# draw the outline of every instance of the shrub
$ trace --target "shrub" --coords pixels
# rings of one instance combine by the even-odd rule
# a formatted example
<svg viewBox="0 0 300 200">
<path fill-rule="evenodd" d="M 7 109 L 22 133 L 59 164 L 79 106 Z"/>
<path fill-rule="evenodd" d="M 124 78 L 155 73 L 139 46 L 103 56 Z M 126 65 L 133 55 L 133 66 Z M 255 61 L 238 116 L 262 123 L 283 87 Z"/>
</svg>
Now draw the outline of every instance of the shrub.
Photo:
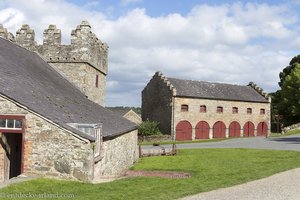
<svg viewBox="0 0 300 200">
<path fill-rule="evenodd" d="M 139 135 L 145 136 L 154 135 L 160 135 L 161 133 L 158 126 L 159 124 L 159 122 L 146 120 L 147 121 L 142 122 L 139 127 L 138 130 Z"/>
</svg>

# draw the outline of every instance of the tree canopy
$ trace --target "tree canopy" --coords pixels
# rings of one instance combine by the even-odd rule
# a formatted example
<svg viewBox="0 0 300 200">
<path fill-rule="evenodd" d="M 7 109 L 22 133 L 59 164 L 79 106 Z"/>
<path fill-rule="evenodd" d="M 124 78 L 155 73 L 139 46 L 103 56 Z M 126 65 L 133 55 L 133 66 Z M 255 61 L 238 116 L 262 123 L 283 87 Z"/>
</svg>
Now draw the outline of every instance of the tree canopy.
<svg viewBox="0 0 300 200">
<path fill-rule="evenodd" d="M 273 94 L 273 100 L 272 105 L 273 112 L 278 112 L 283 118 L 283 122 L 285 126 L 300 122 L 300 54 L 291 60 L 290 65 L 284 68 L 280 75 L 280 79 L 279 86 L 282 88 Z"/>
</svg>

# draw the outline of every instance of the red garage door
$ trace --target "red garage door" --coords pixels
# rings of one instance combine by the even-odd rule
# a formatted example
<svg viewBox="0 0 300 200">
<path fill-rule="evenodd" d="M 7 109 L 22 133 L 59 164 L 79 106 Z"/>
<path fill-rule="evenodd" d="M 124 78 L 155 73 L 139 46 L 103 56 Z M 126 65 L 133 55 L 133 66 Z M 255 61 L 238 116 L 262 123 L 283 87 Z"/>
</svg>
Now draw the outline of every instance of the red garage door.
<svg viewBox="0 0 300 200">
<path fill-rule="evenodd" d="M 243 136 L 246 137 L 254 136 L 254 124 L 252 122 L 248 121 L 248 123 L 247 121 L 243 127 L 244 132 L 243 130 Z"/>
<path fill-rule="evenodd" d="M 257 136 L 266 136 L 268 131 L 268 128 L 267 123 L 263 122 L 260 122 L 257 127 Z"/>
<path fill-rule="evenodd" d="M 191 124 L 187 121 L 181 121 L 177 124 L 176 129 L 176 140 L 192 140 L 192 128 Z"/>
<path fill-rule="evenodd" d="M 226 137 L 225 133 L 226 135 L 226 127 L 224 123 L 220 121 L 216 122 L 213 126 L 213 138 L 224 138 Z"/>
<path fill-rule="evenodd" d="M 195 137 L 195 139 L 209 139 L 209 130 L 210 128 L 208 123 L 204 121 L 200 121 L 196 126 Z"/>
<path fill-rule="evenodd" d="M 240 133 L 241 127 L 239 123 L 235 121 L 231 123 L 229 127 L 229 137 L 240 137 Z"/>
</svg>

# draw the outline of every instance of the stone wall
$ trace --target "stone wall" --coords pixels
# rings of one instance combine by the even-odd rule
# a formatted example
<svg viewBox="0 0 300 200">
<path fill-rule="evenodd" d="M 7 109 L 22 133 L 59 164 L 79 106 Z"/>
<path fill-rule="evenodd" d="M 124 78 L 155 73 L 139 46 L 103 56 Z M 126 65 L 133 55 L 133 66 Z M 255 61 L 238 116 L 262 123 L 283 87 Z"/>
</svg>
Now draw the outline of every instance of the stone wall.
<svg viewBox="0 0 300 200">
<path fill-rule="evenodd" d="M 162 76 L 162 74 L 158 72 L 152 78 L 142 92 L 142 120 L 144 121 L 148 119 L 151 121 L 156 121 L 160 122 L 159 127 L 161 131 L 166 134 L 171 134 L 172 112 L 172 100 L 173 92 L 172 87 L 166 78 Z"/>
<path fill-rule="evenodd" d="M 300 123 L 296 123 L 298 124 L 294 124 L 283 128 L 282 133 L 284 134 L 289 131 L 293 130 L 300 129 Z"/>
<path fill-rule="evenodd" d="M 206 121 L 209 125 L 211 129 L 216 121 L 220 121 L 225 122 L 227 130 L 231 122 L 236 121 L 240 124 L 242 129 L 244 124 L 248 121 L 254 123 L 256 129 L 259 122 L 266 122 L 270 130 L 270 103 L 265 103 L 245 102 L 235 101 L 213 100 L 201 99 L 176 97 L 174 101 L 174 124 L 172 133 L 174 134 L 176 129 L 176 125 L 182 120 L 186 120 L 190 122 L 192 126 L 193 130 L 193 139 L 195 135 L 195 127 L 199 121 Z M 181 105 L 183 104 L 188 105 L 188 112 L 181 112 Z M 200 113 L 200 105 L 206 105 L 207 113 Z M 222 105 L 223 109 L 223 113 L 217 113 L 217 107 Z M 238 108 L 238 113 L 234 114 L 233 115 L 232 111 L 233 106 Z M 247 114 L 247 108 L 252 108 L 252 114 Z M 265 114 L 263 115 L 260 114 L 260 109 L 265 109 Z"/>
<path fill-rule="evenodd" d="M 82 90 L 87 95 L 89 99 L 103 106 L 104 104 L 106 85 L 106 77 L 108 69 L 108 47 L 106 43 L 102 43 L 91 30 L 91 27 L 87 21 L 83 21 L 71 34 L 71 45 L 61 45 L 61 30 L 57 29 L 55 25 L 49 25 L 48 29 L 45 29 L 44 34 L 43 44 L 39 45 L 35 40 L 35 33 L 33 29 L 31 29 L 29 25 L 25 24 L 18 30 L 15 37 L 10 33 L 0 24 L 0 37 L 2 37 L 14 41 L 21 46 L 33 51 L 38 52 L 46 61 L 54 66 L 63 73 L 68 80 Z M 96 76 L 97 74 L 99 78 L 99 86 L 95 88 Z M 76 75 L 80 75 L 77 78 Z"/>
<path fill-rule="evenodd" d="M 90 65 L 86 63 L 51 63 L 51 66 L 54 68 L 59 72 L 66 78 L 69 80 L 79 89 L 92 101 L 102 106 L 106 105 L 105 104 L 106 86 L 106 77 L 105 75 L 94 68 L 90 67 Z M 98 74 L 98 87 L 96 87 L 96 77 Z"/>
<path fill-rule="evenodd" d="M 90 142 L 79 138 L 38 116 L 1 97 L 0 98 L 0 114 L 2 115 L 6 114 L 13 115 L 24 115 L 26 120 L 24 138 L 25 138 L 24 145 L 24 174 L 33 174 L 50 177 L 86 181 L 92 180 L 93 176 L 93 149 Z"/>
<path fill-rule="evenodd" d="M 103 177 L 114 177 L 119 176 L 123 174 L 138 160 L 139 156 L 138 148 L 137 129 L 131 132 L 110 140 L 103 141 L 103 148 L 104 152 L 102 160 L 95 164 L 95 179 Z"/>
<path fill-rule="evenodd" d="M 140 116 L 132 110 L 130 110 L 130 111 L 126 113 L 123 117 L 124 117 L 132 122 L 133 122 L 138 125 L 142 123 L 142 120 Z"/>
</svg>

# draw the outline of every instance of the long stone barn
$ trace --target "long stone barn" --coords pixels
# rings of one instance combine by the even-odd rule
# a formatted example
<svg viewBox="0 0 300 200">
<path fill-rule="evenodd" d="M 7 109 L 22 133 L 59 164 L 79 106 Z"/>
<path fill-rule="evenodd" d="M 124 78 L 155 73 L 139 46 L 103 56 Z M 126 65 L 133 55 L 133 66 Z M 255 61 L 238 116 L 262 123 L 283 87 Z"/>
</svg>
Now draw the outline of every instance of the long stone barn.
<svg viewBox="0 0 300 200">
<path fill-rule="evenodd" d="M 37 45 L 34 39 L 34 31 L 27 25 L 23 25 L 21 29 L 17 31 L 16 38 L 0 25 L 0 77 L 0 181 L 5 181 L 21 174 L 51 177 L 65 179 L 85 181 L 89 182 L 106 177 L 114 177 L 122 174 L 138 160 L 137 129 L 135 124 L 124 118 L 104 108 L 105 82 L 107 71 L 107 46 L 98 39 L 91 31 L 91 26 L 84 20 L 72 33 L 71 45 L 60 45 L 61 33 L 54 25 L 50 25 L 45 31 L 43 45 Z"/>
<path fill-rule="evenodd" d="M 160 130 L 164 133 L 171 134 L 174 140 L 189 140 L 236 137 L 264 136 L 269 134 L 270 122 L 270 105 L 271 99 L 263 90 L 251 82 L 245 86 L 229 84 L 187 80 L 165 77 L 161 72 L 157 72 L 152 78 L 142 92 L 142 120 L 159 121 Z"/>
</svg>

